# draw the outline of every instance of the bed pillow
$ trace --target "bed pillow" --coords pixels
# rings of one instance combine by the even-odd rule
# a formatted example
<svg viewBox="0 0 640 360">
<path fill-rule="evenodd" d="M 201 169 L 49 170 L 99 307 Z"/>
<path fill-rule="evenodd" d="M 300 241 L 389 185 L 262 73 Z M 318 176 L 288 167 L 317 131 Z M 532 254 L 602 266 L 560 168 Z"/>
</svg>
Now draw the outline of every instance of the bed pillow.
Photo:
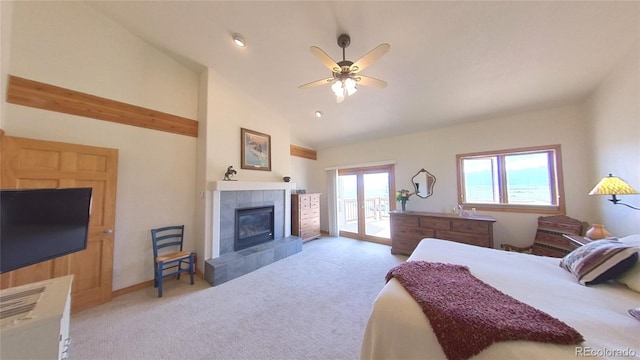
<svg viewBox="0 0 640 360">
<path fill-rule="evenodd" d="M 640 261 L 638 261 L 631 269 L 625 272 L 619 277 L 617 279 L 618 282 L 625 285 L 636 292 L 640 292 Z M 628 236 L 618 240 L 624 244 L 636 247 L 636 251 L 640 253 L 640 234 Z"/>
<path fill-rule="evenodd" d="M 638 259 L 638 253 L 635 247 L 613 239 L 600 240 L 593 241 L 572 251 L 561 260 L 560 266 L 573 274 L 582 285 L 593 285 L 605 282 L 616 278 L 633 267 Z"/>
</svg>

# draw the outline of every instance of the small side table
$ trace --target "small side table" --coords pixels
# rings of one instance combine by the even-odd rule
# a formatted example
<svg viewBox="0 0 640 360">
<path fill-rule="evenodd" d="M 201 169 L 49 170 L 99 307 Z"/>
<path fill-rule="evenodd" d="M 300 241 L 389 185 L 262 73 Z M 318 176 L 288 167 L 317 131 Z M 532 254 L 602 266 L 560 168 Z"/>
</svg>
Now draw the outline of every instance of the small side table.
<svg viewBox="0 0 640 360">
<path fill-rule="evenodd" d="M 576 235 L 567 234 L 563 234 L 563 238 L 564 237 L 569 240 L 575 245 L 578 247 L 585 245 L 593 241 L 593 240 L 590 239 L 582 236 Z"/>
</svg>

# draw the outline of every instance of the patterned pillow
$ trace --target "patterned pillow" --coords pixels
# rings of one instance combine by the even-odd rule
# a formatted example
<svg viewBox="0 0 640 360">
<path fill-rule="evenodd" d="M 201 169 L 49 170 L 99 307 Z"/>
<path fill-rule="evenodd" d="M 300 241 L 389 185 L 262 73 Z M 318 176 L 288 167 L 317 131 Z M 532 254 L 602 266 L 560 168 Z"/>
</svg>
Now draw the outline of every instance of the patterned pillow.
<svg viewBox="0 0 640 360">
<path fill-rule="evenodd" d="M 617 277 L 626 271 L 632 268 L 638 259 L 638 253 L 636 248 L 613 239 L 600 240 L 593 241 L 572 251 L 561 260 L 560 266 L 573 274 L 582 285 L 593 285 L 608 281 Z"/>
<path fill-rule="evenodd" d="M 637 292 L 640 292 L 640 261 L 638 261 L 631 269 L 625 272 L 619 277 L 617 279 L 618 282 L 624 284 L 631 289 Z M 618 239 L 623 243 L 627 245 L 634 246 L 637 252 L 640 252 L 640 235 L 633 235 Z M 637 311 L 640 313 L 640 310 Z"/>
</svg>

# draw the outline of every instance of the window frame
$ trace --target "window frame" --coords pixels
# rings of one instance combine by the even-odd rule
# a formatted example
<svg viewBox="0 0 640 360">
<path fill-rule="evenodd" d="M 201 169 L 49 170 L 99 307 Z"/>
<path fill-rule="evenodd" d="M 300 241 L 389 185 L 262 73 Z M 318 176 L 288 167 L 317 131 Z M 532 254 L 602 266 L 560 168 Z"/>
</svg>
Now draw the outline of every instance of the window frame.
<svg viewBox="0 0 640 360">
<path fill-rule="evenodd" d="M 491 211 L 520 212 L 546 214 L 566 214 L 565 205 L 562 165 L 561 146 L 558 144 L 551 145 L 519 148 L 461 154 L 456 154 L 458 204 L 463 206 L 464 210 L 474 208 L 478 210 Z M 507 174 L 505 170 L 505 157 L 512 155 L 532 154 L 533 153 L 547 153 L 549 158 L 548 163 L 551 185 L 551 198 L 555 197 L 557 203 L 554 205 L 534 205 L 512 204 L 504 202 L 507 197 L 508 190 L 506 184 Z M 465 189 L 463 167 L 463 159 L 484 158 L 489 157 L 497 157 L 497 163 L 497 184 L 499 196 L 499 203 L 478 203 L 466 202 L 465 195 Z"/>
</svg>

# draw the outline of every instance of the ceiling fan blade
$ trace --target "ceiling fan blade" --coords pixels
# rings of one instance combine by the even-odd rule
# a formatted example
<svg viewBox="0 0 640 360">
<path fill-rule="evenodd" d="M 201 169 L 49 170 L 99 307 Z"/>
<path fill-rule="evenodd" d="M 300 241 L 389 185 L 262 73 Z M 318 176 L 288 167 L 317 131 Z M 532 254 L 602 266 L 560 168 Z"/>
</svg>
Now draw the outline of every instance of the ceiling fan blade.
<svg viewBox="0 0 640 360">
<path fill-rule="evenodd" d="M 311 53 L 315 56 L 328 68 L 333 72 L 340 72 L 341 70 L 340 66 L 327 54 L 321 49 L 319 47 L 313 46 L 311 48 Z"/>
<path fill-rule="evenodd" d="M 350 66 L 350 72 L 356 73 L 364 69 L 369 66 L 378 59 L 387 53 L 390 49 L 390 45 L 386 43 L 379 45 L 375 48 L 363 56 L 355 62 Z"/>
<path fill-rule="evenodd" d="M 388 85 L 385 81 L 370 77 L 366 76 L 359 75 L 354 77 L 355 81 L 356 80 L 359 85 L 370 86 L 380 88 L 384 88 Z"/>
<path fill-rule="evenodd" d="M 303 89 L 309 88 L 321 85 L 328 84 L 329 84 L 335 80 L 332 76 L 331 78 L 329 78 L 318 80 L 305 84 L 299 86 L 298 88 Z"/>
</svg>

